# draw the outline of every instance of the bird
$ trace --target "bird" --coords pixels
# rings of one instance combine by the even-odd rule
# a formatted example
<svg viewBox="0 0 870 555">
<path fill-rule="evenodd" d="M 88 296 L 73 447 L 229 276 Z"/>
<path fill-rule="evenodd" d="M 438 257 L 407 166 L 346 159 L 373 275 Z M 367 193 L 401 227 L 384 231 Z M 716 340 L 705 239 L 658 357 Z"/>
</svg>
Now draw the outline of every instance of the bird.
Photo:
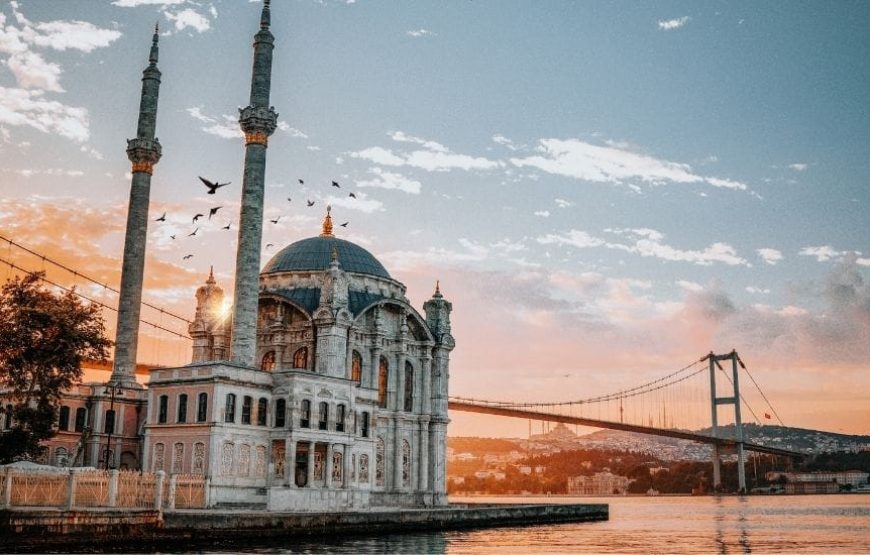
<svg viewBox="0 0 870 555">
<path fill-rule="evenodd" d="M 340 184 L 333 180 L 331 183 L 333 187 L 340 188 Z"/>
<path fill-rule="evenodd" d="M 346 228 L 348 226 L 349 222 L 345 222 L 341 224 L 340 223 L 340 227 L 344 227 Z"/>
<path fill-rule="evenodd" d="M 159 218 L 155 219 L 155 221 L 162 222 L 166 221 L 166 212 L 164 212 Z"/>
<path fill-rule="evenodd" d="M 200 176 L 198 176 L 203 183 L 209 190 L 206 194 L 215 194 L 217 189 L 224 186 L 231 184 L 231 182 L 223 183 L 212 182 Z"/>
<path fill-rule="evenodd" d="M 357 198 L 355 194 L 352 192 L 350 192 L 349 195 L 350 198 L 354 198 L 355 200 Z"/>
<path fill-rule="evenodd" d="M 183 256 L 183 260 L 187 260 L 193 257 L 195 255 L 191 254 L 190 254 Z"/>
<path fill-rule="evenodd" d="M 198 226 L 193 232 L 188 235 L 188 237 L 196 235 L 200 228 Z"/>
<path fill-rule="evenodd" d="M 170 235 L 170 237 L 173 241 L 174 240 L 176 239 L 176 235 Z"/>
<path fill-rule="evenodd" d="M 307 200 L 307 206 L 310 207 L 314 206 L 315 202 L 316 201 Z"/>
<path fill-rule="evenodd" d="M 292 198 L 291 197 L 287 197 L 287 201 L 290 202 L 292 202 Z"/>
<path fill-rule="evenodd" d="M 205 215 L 201 213 L 197 213 L 193 218 L 192 221 L 195 223 L 199 218 L 204 216 Z"/>
<path fill-rule="evenodd" d="M 221 209 L 222 207 L 223 206 L 219 206 L 217 207 L 211 208 L 209 211 L 209 221 L 217 212 L 217 211 Z"/>
<path fill-rule="evenodd" d="M 304 180 L 300 178 L 298 180 L 299 184 L 304 184 Z"/>
<path fill-rule="evenodd" d="M 272 243 L 267 243 L 266 247 L 264 248 L 268 249 L 273 247 L 275 245 Z"/>
<path fill-rule="evenodd" d="M 221 229 L 230 230 L 231 226 L 231 222 L 227 223 L 228 224 Z"/>
<path fill-rule="evenodd" d="M 281 217 L 280 214 L 278 217 L 274 219 L 270 219 L 270 222 L 274 224 L 277 224 Z"/>
</svg>

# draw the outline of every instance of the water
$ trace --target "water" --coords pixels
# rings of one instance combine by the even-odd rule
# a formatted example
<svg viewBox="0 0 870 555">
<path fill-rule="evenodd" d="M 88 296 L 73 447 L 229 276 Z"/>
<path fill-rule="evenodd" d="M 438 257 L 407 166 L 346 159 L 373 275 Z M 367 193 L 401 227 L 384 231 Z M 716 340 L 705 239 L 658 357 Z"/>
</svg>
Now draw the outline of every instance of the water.
<svg viewBox="0 0 870 555">
<path fill-rule="evenodd" d="M 870 553 L 870 495 L 822 495 L 818 496 L 763 496 L 747 498 L 725 497 L 618 497 L 614 498 L 526 497 L 479 498 L 488 503 L 583 503 L 600 502 L 610 504 L 610 521 L 603 522 L 551 525 L 530 527 L 341 538 L 321 540 L 289 540 L 280 545 L 248 546 L 242 551 L 238 546 L 214 553 L 394 553 L 480 554 L 624 553 L 666 554 L 819 553 Z M 470 498 L 458 498 L 456 502 L 469 502 Z"/>
</svg>

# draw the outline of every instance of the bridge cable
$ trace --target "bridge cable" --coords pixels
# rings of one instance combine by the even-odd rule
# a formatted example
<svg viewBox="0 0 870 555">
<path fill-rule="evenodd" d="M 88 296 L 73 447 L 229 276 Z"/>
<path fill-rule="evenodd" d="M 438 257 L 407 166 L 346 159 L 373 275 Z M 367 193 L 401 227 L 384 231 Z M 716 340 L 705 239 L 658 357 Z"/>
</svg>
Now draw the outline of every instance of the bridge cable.
<svg viewBox="0 0 870 555">
<path fill-rule="evenodd" d="M 747 367 L 743 362 L 738 355 L 738 361 L 740 365 L 746 372 L 766 403 L 771 410 L 773 414 L 782 426 L 786 426 L 785 425 L 761 388 L 750 372 Z"/>
</svg>

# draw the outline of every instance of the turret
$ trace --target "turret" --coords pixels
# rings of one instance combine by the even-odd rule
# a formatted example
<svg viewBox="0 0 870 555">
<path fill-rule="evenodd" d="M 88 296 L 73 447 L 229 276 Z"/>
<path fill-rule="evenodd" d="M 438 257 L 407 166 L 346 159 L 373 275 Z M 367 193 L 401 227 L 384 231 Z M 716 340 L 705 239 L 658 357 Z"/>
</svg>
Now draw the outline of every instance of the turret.
<svg viewBox="0 0 870 555">
<path fill-rule="evenodd" d="M 193 340 L 193 352 L 192 363 L 224 359 L 226 352 L 226 329 L 223 312 L 224 290 L 216 284 L 212 268 L 204 285 L 199 287 L 196 292 L 197 306 L 194 320 L 189 327 L 189 333 Z"/>
</svg>

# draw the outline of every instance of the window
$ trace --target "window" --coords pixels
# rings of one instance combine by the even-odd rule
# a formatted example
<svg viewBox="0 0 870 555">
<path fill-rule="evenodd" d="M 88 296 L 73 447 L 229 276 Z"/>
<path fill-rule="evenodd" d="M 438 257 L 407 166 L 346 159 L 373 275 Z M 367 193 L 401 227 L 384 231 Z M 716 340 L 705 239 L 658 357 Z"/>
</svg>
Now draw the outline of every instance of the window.
<svg viewBox="0 0 870 555">
<path fill-rule="evenodd" d="M 388 368 L 387 360 L 381 356 L 380 360 L 378 376 L 378 403 L 381 408 L 386 408 L 387 404 L 387 390 Z"/>
<path fill-rule="evenodd" d="M 306 399 L 301 401 L 300 422 L 300 427 L 305 428 L 310 428 L 311 406 L 311 401 Z"/>
<path fill-rule="evenodd" d="M 276 403 L 275 412 L 275 424 L 274 424 L 276 428 L 285 428 L 286 412 L 286 401 L 283 399 L 278 399 Z"/>
<path fill-rule="evenodd" d="M 107 434 L 113 434 L 115 430 L 115 410 L 107 410 L 105 413 L 105 425 L 104 432 Z"/>
<path fill-rule="evenodd" d="M 335 431 L 340 432 L 344 432 L 345 426 L 346 408 L 344 404 L 339 404 L 336 408 L 335 427 Z"/>
<path fill-rule="evenodd" d="M 275 367 L 276 359 L 275 351 L 269 351 L 264 354 L 261 363 L 261 370 L 266 371 L 273 371 Z"/>
<path fill-rule="evenodd" d="M 59 412 L 58 427 L 59 431 L 67 431 L 69 427 L 70 408 L 67 406 L 60 406 Z"/>
<path fill-rule="evenodd" d="M 370 425 L 369 420 L 370 416 L 368 411 L 362 412 L 361 432 L 361 436 L 365 438 L 369 437 L 369 427 Z"/>
<path fill-rule="evenodd" d="M 158 415 L 158 423 L 167 423 L 168 405 L 168 396 L 164 395 L 159 396 Z"/>
<path fill-rule="evenodd" d="M 293 357 L 293 367 L 297 369 L 303 369 L 307 368 L 308 356 L 308 351 L 307 347 L 300 347 L 295 353 Z"/>
<path fill-rule="evenodd" d="M 251 425 L 252 400 L 253 402 L 252 397 L 248 396 L 243 396 L 243 402 L 241 416 L 241 423 Z"/>
<path fill-rule="evenodd" d="M 204 392 L 198 394 L 197 411 L 197 422 L 207 422 L 208 400 L 208 394 Z"/>
<path fill-rule="evenodd" d="M 224 421 L 230 423 L 235 423 L 236 401 L 236 395 L 231 393 L 226 396 L 225 418 Z"/>
<path fill-rule="evenodd" d="M 77 432 L 83 432 L 86 424 L 87 414 L 87 410 L 82 407 L 76 409 L 74 429 Z"/>
<path fill-rule="evenodd" d="M 177 419 L 177 423 L 186 423 L 187 416 L 188 394 L 180 394 L 178 398 Z"/>
<path fill-rule="evenodd" d="M 265 398 L 261 398 L 258 400 L 257 415 L 257 424 L 260 426 L 267 426 L 267 414 L 268 400 Z"/>
<path fill-rule="evenodd" d="M 406 362 L 405 371 L 404 394 L 404 412 L 413 412 L 414 379 L 414 372 L 413 367 L 410 362 Z"/>
<path fill-rule="evenodd" d="M 358 351 L 354 350 L 352 353 L 351 378 L 354 382 L 360 383 L 362 375 L 362 357 Z"/>
<path fill-rule="evenodd" d="M 5 423 L 4 425 L 7 430 L 12 428 L 13 414 L 13 405 L 7 404 L 5 411 L 6 415 L 5 416 Z"/>
<path fill-rule="evenodd" d="M 319 402 L 319 413 L 318 430 L 328 430 L 328 418 L 329 406 L 327 402 Z"/>
</svg>

